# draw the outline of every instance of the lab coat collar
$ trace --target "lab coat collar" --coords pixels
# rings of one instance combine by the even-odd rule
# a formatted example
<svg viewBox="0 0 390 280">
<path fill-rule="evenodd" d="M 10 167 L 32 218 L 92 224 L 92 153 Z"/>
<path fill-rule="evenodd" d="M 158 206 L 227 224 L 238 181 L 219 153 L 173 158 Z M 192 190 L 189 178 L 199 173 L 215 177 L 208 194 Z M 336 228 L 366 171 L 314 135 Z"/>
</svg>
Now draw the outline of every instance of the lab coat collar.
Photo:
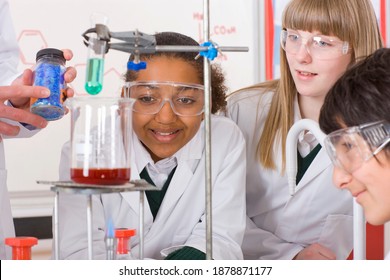
<svg viewBox="0 0 390 280">
<path fill-rule="evenodd" d="M 203 121 L 198 131 L 190 141 L 183 147 L 172 156 L 176 158 L 179 166 L 183 164 L 188 165 L 190 169 L 194 172 L 196 168 L 198 162 L 201 158 L 204 147 L 203 134 Z M 131 173 L 133 179 L 139 179 L 139 174 L 144 168 L 149 163 L 153 165 L 154 163 L 149 153 L 142 144 L 134 132 L 133 131 L 132 137 L 133 147 L 131 155 L 132 167 Z"/>
<path fill-rule="evenodd" d="M 202 124 L 193 138 L 181 149 L 176 153 L 173 156 L 177 158 L 178 166 L 172 179 L 166 195 L 170 199 L 164 199 L 163 203 L 160 208 L 158 215 L 165 215 L 164 212 L 169 212 L 171 208 L 175 206 L 177 201 L 188 186 L 191 179 L 201 158 L 204 149 L 203 132 L 203 121 Z M 154 163 L 149 153 L 142 144 L 134 132 L 132 135 L 131 168 L 131 180 L 141 179 L 140 178 L 139 174 L 148 163 Z M 125 193 L 121 193 L 122 197 L 126 200 L 131 208 L 139 215 L 139 192 L 127 192 Z M 147 199 L 144 199 L 145 215 L 145 225 L 153 222 L 153 218 Z"/>
<path fill-rule="evenodd" d="M 307 170 L 297 186 L 295 192 L 297 192 L 303 188 L 311 182 L 313 178 L 317 176 L 332 164 L 324 148 L 321 148 L 317 155 Z M 296 96 L 294 102 L 294 123 L 302 119 L 300 112 L 298 101 L 298 96 Z M 308 140 L 304 136 L 304 130 L 298 135 L 298 142 L 299 140 L 298 146 L 304 144 L 302 143 Z M 312 141 L 311 146 L 317 146 L 312 144 L 316 141 Z"/>
<path fill-rule="evenodd" d="M 297 186 L 296 189 L 295 193 L 299 192 L 299 191 L 307 185 L 316 177 L 322 172 L 326 169 L 332 164 L 324 148 L 322 148 L 318 153 L 317 155 L 306 171 L 304 175 Z"/>
<path fill-rule="evenodd" d="M 203 131 L 203 121 L 198 131 L 190 141 L 181 149 L 175 154 L 178 162 L 178 166 L 167 190 L 167 192 L 160 208 L 156 218 L 156 222 L 158 222 L 158 218 L 160 215 L 164 217 L 170 215 L 173 209 L 176 205 L 178 201 L 189 186 L 199 162 L 201 160 L 204 148 Z"/>
<path fill-rule="evenodd" d="M 140 180 L 140 174 L 144 167 L 152 160 L 150 155 L 143 145 L 141 143 L 135 133 L 133 131 L 131 142 L 132 142 L 132 146 L 130 154 L 131 168 L 131 180 Z M 139 216 L 140 214 L 139 204 L 140 202 L 140 193 L 135 191 L 136 192 L 125 192 L 120 194 L 128 204 L 131 209 Z M 150 228 L 150 226 L 153 222 L 153 216 L 150 210 L 149 204 L 145 194 L 144 196 L 144 223 L 145 229 Z"/>
</svg>

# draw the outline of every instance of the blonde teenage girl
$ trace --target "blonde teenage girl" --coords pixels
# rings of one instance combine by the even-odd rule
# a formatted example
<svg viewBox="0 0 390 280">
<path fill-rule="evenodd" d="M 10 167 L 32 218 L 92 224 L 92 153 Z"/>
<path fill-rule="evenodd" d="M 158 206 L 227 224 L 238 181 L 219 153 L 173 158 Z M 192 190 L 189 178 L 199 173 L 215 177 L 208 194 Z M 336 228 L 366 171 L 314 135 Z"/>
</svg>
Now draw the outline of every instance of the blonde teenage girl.
<svg viewBox="0 0 390 280">
<path fill-rule="evenodd" d="M 242 249 L 246 259 L 346 259 L 352 250 L 352 200 L 349 194 L 332 186 L 332 164 L 325 152 L 310 132 L 302 132 L 299 138 L 298 149 L 299 161 L 296 194 L 290 197 L 286 175 L 286 136 L 293 123 L 304 118 L 318 121 L 319 113 L 325 97 L 330 88 L 349 67 L 382 46 L 376 17 L 370 0 L 291 0 L 283 12 L 281 40 L 281 78 L 246 88 L 232 95 L 228 100 L 228 116 L 236 122 L 244 134 L 247 145 L 247 226 Z"/>
</svg>

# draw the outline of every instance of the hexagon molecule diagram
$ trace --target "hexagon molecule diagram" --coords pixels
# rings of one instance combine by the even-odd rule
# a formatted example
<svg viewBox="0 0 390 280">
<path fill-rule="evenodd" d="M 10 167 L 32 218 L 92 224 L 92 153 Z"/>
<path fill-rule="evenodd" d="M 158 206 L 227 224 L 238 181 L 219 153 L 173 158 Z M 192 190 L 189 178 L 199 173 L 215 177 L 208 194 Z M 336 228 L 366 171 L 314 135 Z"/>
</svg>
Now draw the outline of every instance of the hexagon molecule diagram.
<svg viewBox="0 0 390 280">
<path fill-rule="evenodd" d="M 40 50 L 47 47 L 48 45 L 41 31 L 37 30 L 24 30 L 19 34 L 18 40 L 20 51 L 20 57 L 21 63 L 27 66 L 34 66 L 36 58 L 36 53 Z"/>
</svg>

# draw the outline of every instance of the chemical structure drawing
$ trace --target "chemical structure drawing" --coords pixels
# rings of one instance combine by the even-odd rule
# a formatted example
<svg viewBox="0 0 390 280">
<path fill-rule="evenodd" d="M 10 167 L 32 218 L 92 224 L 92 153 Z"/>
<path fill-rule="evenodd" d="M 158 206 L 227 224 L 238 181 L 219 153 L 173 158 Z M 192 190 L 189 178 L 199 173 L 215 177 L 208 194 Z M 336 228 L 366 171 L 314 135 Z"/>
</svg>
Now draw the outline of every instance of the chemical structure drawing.
<svg viewBox="0 0 390 280">
<path fill-rule="evenodd" d="M 23 67 L 31 68 L 34 64 L 35 66 L 36 54 L 39 50 L 46 48 L 50 45 L 46 39 L 43 32 L 39 30 L 26 29 L 21 31 L 17 39 L 19 45 L 20 55 L 20 62 Z M 122 75 L 118 70 L 113 67 L 110 67 L 104 72 L 104 76 L 107 93 L 118 94 L 120 90 L 118 85 L 122 85 L 123 82 Z M 84 78 L 76 79 L 73 83 L 68 84 L 68 87 L 71 87 L 74 91 L 76 95 L 85 95 L 86 93 L 84 86 L 84 80 Z M 83 77 L 86 70 L 86 62 L 78 63 L 80 62 L 76 62 L 72 65 L 75 67 L 79 77 Z"/>
<path fill-rule="evenodd" d="M 225 36 L 234 35 L 238 33 L 237 28 L 236 26 L 229 26 L 221 24 L 213 25 L 210 29 L 210 39 L 214 36 Z M 193 14 L 193 19 L 197 21 L 198 23 L 198 40 L 199 44 L 204 42 L 203 31 L 203 13 L 195 12 Z M 224 61 L 228 60 L 228 55 L 224 53 L 219 53 L 219 54 L 216 59 L 218 61 Z"/>
<path fill-rule="evenodd" d="M 22 66 L 32 67 L 35 63 L 36 53 L 41 49 L 46 48 L 52 44 L 46 40 L 44 32 L 40 30 L 25 29 L 20 32 L 18 39 L 20 50 L 20 61 Z M 119 85 L 123 85 L 122 71 L 118 71 L 117 67 L 111 67 L 111 65 L 107 65 L 104 74 L 104 94 L 117 94 Z M 86 61 L 79 62 L 72 59 L 72 64 L 76 69 L 78 74 L 78 78 L 70 84 L 67 85 L 72 88 L 76 95 L 87 95 L 86 91 L 84 88 L 84 79 L 86 71 Z M 222 36 L 234 36 L 239 33 L 237 26 L 220 23 L 213 25 L 210 29 L 210 38 L 214 37 L 219 38 Z M 195 28 L 197 35 L 196 37 L 199 44 L 204 43 L 203 30 L 203 13 L 197 12 L 192 12 L 192 19 L 197 23 Z M 228 61 L 229 53 L 219 53 L 215 60 L 216 62 Z M 114 60 L 109 63 L 116 61 Z M 216 41 L 215 43 L 220 43 Z"/>
<path fill-rule="evenodd" d="M 48 45 L 41 31 L 37 30 L 23 30 L 17 39 L 18 43 L 20 47 L 20 59 L 22 64 L 28 66 L 32 66 L 35 64 L 36 54 L 39 50 L 47 47 Z"/>
</svg>

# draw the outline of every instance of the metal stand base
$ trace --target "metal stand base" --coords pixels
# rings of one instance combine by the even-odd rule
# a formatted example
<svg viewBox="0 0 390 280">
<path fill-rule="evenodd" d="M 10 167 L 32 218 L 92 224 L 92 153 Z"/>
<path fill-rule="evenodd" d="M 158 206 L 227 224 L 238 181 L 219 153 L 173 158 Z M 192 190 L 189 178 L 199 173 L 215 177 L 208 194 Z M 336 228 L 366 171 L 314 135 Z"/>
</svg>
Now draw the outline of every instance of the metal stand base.
<svg viewBox="0 0 390 280">
<path fill-rule="evenodd" d="M 80 184 L 70 181 L 37 181 L 38 184 L 52 185 L 51 190 L 55 192 L 54 211 L 53 215 L 54 217 L 54 232 L 53 237 L 55 241 L 55 259 L 59 260 L 59 217 L 58 213 L 59 195 L 60 192 L 75 194 L 83 194 L 88 196 L 87 207 L 87 223 L 88 245 L 88 257 L 91 261 L 93 258 L 92 231 L 92 195 L 96 194 L 113 193 L 135 191 L 140 191 L 140 206 L 139 229 L 139 238 L 140 242 L 139 251 L 139 258 L 143 260 L 144 246 L 144 202 L 144 197 L 145 191 L 159 191 L 160 189 L 148 183 L 144 180 L 133 180 L 123 185 L 102 185 Z"/>
</svg>

